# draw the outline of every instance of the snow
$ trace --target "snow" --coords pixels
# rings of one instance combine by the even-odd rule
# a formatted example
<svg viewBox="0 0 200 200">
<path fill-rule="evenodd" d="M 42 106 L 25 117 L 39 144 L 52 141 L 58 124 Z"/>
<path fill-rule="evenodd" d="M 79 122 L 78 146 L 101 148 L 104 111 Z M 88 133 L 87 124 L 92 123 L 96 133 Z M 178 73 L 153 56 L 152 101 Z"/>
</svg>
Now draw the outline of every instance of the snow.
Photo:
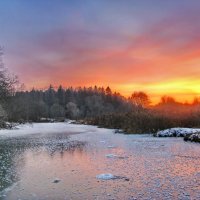
<svg viewBox="0 0 200 200">
<path fill-rule="evenodd" d="M 114 178 L 116 177 L 112 174 L 108 173 L 106 174 L 101 174 L 96 176 L 97 179 L 106 180 L 116 179 Z"/>
<path fill-rule="evenodd" d="M 96 176 L 97 179 L 104 180 L 109 180 L 124 179 L 125 181 L 129 181 L 129 178 L 122 176 L 117 176 L 110 173 L 105 173 L 107 174 L 100 174 Z"/>
<path fill-rule="evenodd" d="M 0 138 L 5 137 L 13 137 L 24 136 L 34 134 L 48 134 L 65 133 L 65 131 L 70 134 L 71 133 L 73 134 L 89 132 L 89 133 L 94 132 L 100 132 L 98 133 L 105 132 L 112 132 L 115 130 L 109 130 L 102 128 L 98 128 L 94 126 L 87 125 L 83 125 L 71 124 L 68 122 L 59 122 L 57 123 L 29 123 L 18 125 L 13 129 L 4 129 L 0 130 Z"/>
<path fill-rule="evenodd" d="M 195 133 L 200 132 L 200 129 L 188 128 L 182 128 L 176 127 L 178 128 L 173 128 L 160 131 L 156 133 L 156 136 L 159 137 L 183 137 L 187 135 Z"/>
<path fill-rule="evenodd" d="M 199 142 L 200 142 L 200 133 L 198 132 L 199 133 L 194 133 L 190 135 L 185 137 L 184 140 L 186 141 Z"/>
</svg>

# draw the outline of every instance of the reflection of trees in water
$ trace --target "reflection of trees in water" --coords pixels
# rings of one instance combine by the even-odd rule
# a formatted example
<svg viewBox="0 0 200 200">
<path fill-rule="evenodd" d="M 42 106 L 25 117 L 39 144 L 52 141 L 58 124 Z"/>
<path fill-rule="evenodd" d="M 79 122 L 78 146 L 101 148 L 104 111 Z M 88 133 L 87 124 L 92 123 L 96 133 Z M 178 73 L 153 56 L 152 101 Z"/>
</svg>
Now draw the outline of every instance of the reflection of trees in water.
<svg viewBox="0 0 200 200">
<path fill-rule="evenodd" d="M 26 137 L 22 137 L 7 139 L 0 140 L 0 195 L 1 191 L 10 186 L 15 182 L 19 181 L 19 170 L 22 169 L 25 164 L 24 153 L 28 150 L 39 152 L 43 151 L 47 152 L 50 156 L 54 156 L 56 153 L 60 153 L 61 156 L 63 156 L 65 152 L 72 153 L 76 151 L 82 152 L 86 143 L 78 141 L 70 141 L 68 136 L 65 134 L 55 134 L 50 135 L 33 135 Z"/>
<path fill-rule="evenodd" d="M 64 134 L 56 134 L 42 135 L 44 136 L 38 135 L 33 135 L 27 138 L 24 138 L 24 143 L 22 137 L 18 143 L 23 143 L 27 145 L 29 149 L 32 149 L 36 151 L 38 150 L 40 152 L 41 150 L 45 151 L 51 156 L 52 156 L 56 153 L 60 153 L 62 156 L 64 152 L 72 153 L 75 151 L 79 151 L 79 152 L 83 151 L 84 147 L 87 144 L 84 142 L 73 140 L 73 141 L 68 138 L 70 137 L 63 133 Z"/>
<path fill-rule="evenodd" d="M 52 156 L 56 153 L 60 153 L 62 157 L 64 153 L 64 152 L 73 153 L 76 151 L 82 152 L 84 148 L 85 144 L 84 142 L 76 141 L 62 141 L 57 143 L 58 142 L 51 144 L 53 143 L 46 144 L 44 145 L 45 151 L 46 149 L 51 156 Z"/>
</svg>

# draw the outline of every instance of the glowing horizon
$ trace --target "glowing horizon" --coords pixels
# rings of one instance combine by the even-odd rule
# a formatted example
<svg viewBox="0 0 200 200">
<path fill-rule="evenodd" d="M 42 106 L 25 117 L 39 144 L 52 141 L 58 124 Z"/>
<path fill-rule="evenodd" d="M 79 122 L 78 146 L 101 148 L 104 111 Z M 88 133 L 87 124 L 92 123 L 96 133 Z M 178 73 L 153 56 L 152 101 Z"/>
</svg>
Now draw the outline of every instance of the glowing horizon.
<svg viewBox="0 0 200 200">
<path fill-rule="evenodd" d="M 83 2 L 79 0 L 69 1 L 59 0 L 57 4 L 53 1 L 25 0 L 9 0 L 0 3 L 0 27 L 2 27 L 0 38 L 0 45 L 4 46 L 5 50 L 5 63 L 8 68 L 19 76 L 21 82 L 25 84 L 27 89 L 34 88 L 44 88 L 51 84 L 57 86 L 61 84 L 65 87 L 70 86 L 109 86 L 115 91 L 120 92 L 123 96 L 128 96 L 135 91 L 143 91 L 150 95 L 153 103 L 157 103 L 163 95 L 173 96 L 178 101 L 184 102 L 186 101 L 191 102 L 193 98 L 200 95 L 200 26 L 200 2 L 193 0 L 189 1 L 185 0 L 161 1 L 157 0 L 145 1 L 127 0 L 126 3 L 117 0 L 106 1 L 104 0 L 98 1 L 87 0 Z"/>
<path fill-rule="evenodd" d="M 174 98 L 177 102 L 184 103 L 192 103 L 195 98 L 199 98 L 200 96 L 200 88 L 196 85 L 200 84 L 200 80 L 196 81 L 190 81 L 188 82 L 186 81 L 181 80 L 177 82 L 176 81 L 166 82 L 161 83 L 157 84 L 150 84 L 146 86 L 144 85 L 134 84 L 120 85 L 96 85 L 98 84 L 90 85 L 91 84 L 85 85 L 67 85 L 63 84 L 54 85 L 50 83 L 53 87 L 54 89 L 58 89 L 59 86 L 62 85 L 63 88 L 66 89 L 70 87 L 76 88 L 83 87 L 87 87 L 87 88 L 96 86 L 98 87 L 102 87 L 106 88 L 108 86 L 111 88 L 113 93 L 116 92 L 127 98 L 130 97 L 133 92 L 137 92 L 140 91 L 145 92 L 149 96 L 151 101 L 151 105 L 154 105 L 160 102 L 161 98 L 164 96 L 169 96 Z M 27 88 L 26 86 L 25 89 L 29 91 L 33 89 L 44 90 L 48 89 L 49 85 L 47 87 L 47 85 L 43 87 L 37 87 L 37 85 Z M 191 89 L 190 85 L 194 83 L 195 85 L 196 86 Z M 166 91 L 170 91 L 171 92 L 166 92 Z"/>
</svg>

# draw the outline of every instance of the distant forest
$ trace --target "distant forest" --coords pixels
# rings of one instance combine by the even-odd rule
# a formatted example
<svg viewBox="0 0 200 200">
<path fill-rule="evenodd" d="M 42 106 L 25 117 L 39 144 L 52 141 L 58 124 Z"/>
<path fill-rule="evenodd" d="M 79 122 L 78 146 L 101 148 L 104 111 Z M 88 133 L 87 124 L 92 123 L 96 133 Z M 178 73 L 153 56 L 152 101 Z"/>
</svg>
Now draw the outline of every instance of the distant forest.
<svg viewBox="0 0 200 200">
<path fill-rule="evenodd" d="M 71 87 L 67 89 L 65 89 L 61 86 L 55 91 L 51 85 L 48 89 L 44 91 L 34 89 L 30 91 L 20 92 L 16 92 L 10 99 L 7 108 L 8 115 L 8 119 L 12 121 L 24 120 L 29 121 L 39 121 L 43 118 L 51 118 L 62 119 L 66 118 L 73 119 L 81 119 L 99 116 L 103 114 L 118 113 L 127 112 L 131 110 L 132 105 L 123 97 L 119 94 L 116 93 L 112 94 L 111 90 L 108 86 L 106 89 L 102 88 L 93 87 L 87 88 L 77 88 L 75 89 Z"/>
</svg>

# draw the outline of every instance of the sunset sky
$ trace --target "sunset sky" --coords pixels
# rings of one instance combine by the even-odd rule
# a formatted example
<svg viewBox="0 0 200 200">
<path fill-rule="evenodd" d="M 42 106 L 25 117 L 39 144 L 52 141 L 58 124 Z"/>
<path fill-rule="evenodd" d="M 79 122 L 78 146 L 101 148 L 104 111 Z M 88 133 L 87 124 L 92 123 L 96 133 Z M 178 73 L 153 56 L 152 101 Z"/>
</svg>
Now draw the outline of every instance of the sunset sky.
<svg viewBox="0 0 200 200">
<path fill-rule="evenodd" d="M 151 97 L 153 102 L 156 102 L 164 93 L 175 97 L 181 101 L 190 100 L 195 96 L 200 96 L 200 1 L 195 0 L 94 0 L 0 0 L 0 45 L 4 47 L 5 51 L 4 61 L 7 67 L 13 72 L 19 76 L 21 82 L 25 83 L 27 90 L 33 87 L 38 88 L 45 88 L 51 83 L 57 87 L 60 83 L 64 86 L 108 86 L 128 97 L 132 92 L 141 90 L 147 92 Z"/>
</svg>

